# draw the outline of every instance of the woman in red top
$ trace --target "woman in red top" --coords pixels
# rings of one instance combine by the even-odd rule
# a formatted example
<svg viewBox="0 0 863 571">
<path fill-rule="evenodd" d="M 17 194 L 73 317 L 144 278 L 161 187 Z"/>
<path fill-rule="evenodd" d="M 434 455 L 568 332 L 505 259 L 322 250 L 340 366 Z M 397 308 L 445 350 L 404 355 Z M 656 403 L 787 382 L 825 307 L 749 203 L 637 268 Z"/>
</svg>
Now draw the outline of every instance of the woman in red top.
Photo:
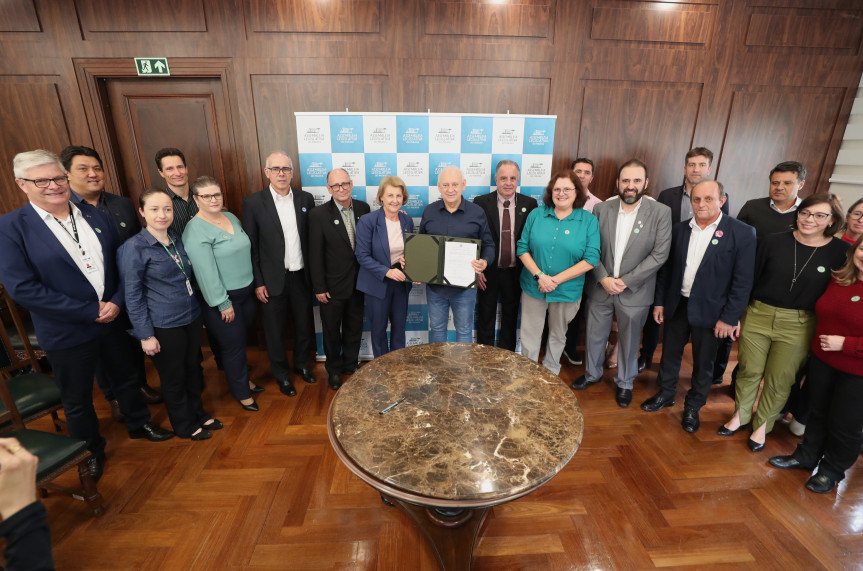
<svg viewBox="0 0 863 571">
<path fill-rule="evenodd" d="M 863 197 L 854 202 L 847 211 L 845 232 L 841 238 L 845 241 L 853 244 L 863 233 Z"/>
<path fill-rule="evenodd" d="M 819 493 L 829 493 L 844 477 L 845 471 L 853 465 L 859 453 L 863 434 L 863 235 L 849 249 L 847 263 L 834 274 L 834 279 L 816 304 L 817 326 L 809 362 L 808 382 L 811 411 L 804 438 L 791 456 L 775 456 L 769 460 L 772 465 L 784 469 L 796 468 L 811 471 L 817 464 L 818 470 L 805 484 L 806 489 Z"/>
</svg>

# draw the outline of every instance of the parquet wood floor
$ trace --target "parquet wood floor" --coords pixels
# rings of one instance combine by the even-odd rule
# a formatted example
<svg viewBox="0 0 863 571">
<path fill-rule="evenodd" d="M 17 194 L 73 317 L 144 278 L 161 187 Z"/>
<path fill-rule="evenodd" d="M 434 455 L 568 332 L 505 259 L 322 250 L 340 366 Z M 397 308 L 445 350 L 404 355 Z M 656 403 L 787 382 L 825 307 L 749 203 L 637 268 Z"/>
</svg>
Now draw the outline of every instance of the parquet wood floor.
<svg viewBox="0 0 863 571">
<path fill-rule="evenodd" d="M 564 471 L 531 495 L 492 510 L 472 558 L 474 569 L 759 569 L 863 569 L 863 487 L 860 466 L 853 468 L 836 493 L 818 496 L 803 489 L 806 473 L 773 469 L 766 461 L 771 455 L 790 453 L 798 439 L 778 422 L 765 450 L 754 455 L 746 448 L 746 433 L 723 439 L 715 431 L 734 409 L 727 383 L 713 389 L 701 415 L 702 429 L 692 436 L 681 429 L 680 420 L 691 360 L 686 358 L 677 406 L 654 413 L 642 412 L 637 405 L 655 391 L 655 371 L 645 371 L 637 379 L 633 403 L 627 410 L 616 406 L 610 370 L 604 382 L 576 394 L 586 417 L 583 445 Z M 205 405 L 226 427 L 201 443 L 176 438 L 160 444 L 128 440 L 123 426 L 111 421 L 107 404 L 97 396 L 98 411 L 109 446 L 105 475 L 98 485 L 109 507 L 102 518 L 91 518 L 84 504 L 59 496 L 46 498 L 57 569 L 355 569 L 436 570 L 437 564 L 418 531 L 399 510 L 383 505 L 377 493 L 348 471 L 337 459 L 328 442 L 325 425 L 327 408 L 334 394 L 326 385 L 323 364 L 314 367 L 319 380 L 315 386 L 297 382 L 298 397 L 283 397 L 270 377 L 265 352 L 250 348 L 254 379 L 265 386 L 258 413 L 244 412 L 230 396 L 222 376 L 208 357 Z M 583 370 L 566 364 L 560 382 L 571 383 Z M 156 420 L 169 427 L 163 406 L 151 407 Z"/>
</svg>

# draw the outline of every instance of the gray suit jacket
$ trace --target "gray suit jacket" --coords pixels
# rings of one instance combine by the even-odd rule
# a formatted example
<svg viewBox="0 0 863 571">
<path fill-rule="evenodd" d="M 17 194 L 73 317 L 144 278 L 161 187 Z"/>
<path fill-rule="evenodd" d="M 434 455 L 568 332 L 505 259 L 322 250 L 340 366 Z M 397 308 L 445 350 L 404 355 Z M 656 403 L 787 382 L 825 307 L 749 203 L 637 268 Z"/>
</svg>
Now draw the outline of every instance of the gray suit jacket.
<svg viewBox="0 0 863 571">
<path fill-rule="evenodd" d="M 599 282 L 606 277 L 613 276 L 616 255 L 622 255 L 620 277 L 628 287 L 619 296 L 621 304 L 629 306 L 650 306 L 653 302 L 657 273 L 669 256 L 671 241 L 671 210 L 666 206 L 646 197 L 642 198 L 641 204 L 624 252 L 620 253 L 614 252 L 616 232 L 620 199 L 616 197 L 595 205 L 593 213 L 598 218 L 601 242 L 601 254 L 599 263 L 588 275 L 585 287 L 588 298 L 602 303 L 610 297 Z"/>
</svg>

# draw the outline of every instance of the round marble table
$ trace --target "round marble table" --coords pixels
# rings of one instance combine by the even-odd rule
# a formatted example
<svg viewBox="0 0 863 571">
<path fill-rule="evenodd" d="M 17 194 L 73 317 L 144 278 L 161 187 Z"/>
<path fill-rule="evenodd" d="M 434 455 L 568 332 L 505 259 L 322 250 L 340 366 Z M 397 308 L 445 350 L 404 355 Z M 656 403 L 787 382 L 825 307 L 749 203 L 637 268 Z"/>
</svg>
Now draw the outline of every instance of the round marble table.
<svg viewBox="0 0 863 571">
<path fill-rule="evenodd" d="M 337 393 L 328 412 L 328 434 L 337 455 L 351 471 L 380 492 L 384 502 L 397 505 L 423 529 L 443 569 L 469 569 L 473 545 L 489 507 L 522 497 L 548 481 L 568 463 L 578 448 L 583 434 L 583 418 L 577 399 L 561 379 L 533 361 L 512 352 L 483 345 L 460 343 L 437 343 L 411 347 L 389 353 L 360 368 Z"/>
</svg>

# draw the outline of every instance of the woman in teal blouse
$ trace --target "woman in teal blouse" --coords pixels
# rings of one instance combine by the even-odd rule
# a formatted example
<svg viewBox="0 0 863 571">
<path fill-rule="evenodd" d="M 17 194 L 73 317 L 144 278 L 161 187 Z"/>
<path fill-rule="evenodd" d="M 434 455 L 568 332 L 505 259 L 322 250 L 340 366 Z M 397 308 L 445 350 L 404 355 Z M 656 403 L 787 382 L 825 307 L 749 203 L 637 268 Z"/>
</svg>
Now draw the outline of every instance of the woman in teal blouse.
<svg viewBox="0 0 863 571">
<path fill-rule="evenodd" d="M 222 211 L 224 196 L 217 182 L 209 177 L 199 177 L 191 189 L 199 209 L 197 214 L 187 225 L 183 234 L 183 241 L 195 271 L 197 282 L 205 302 L 203 315 L 208 334 L 214 338 L 221 350 L 222 364 L 231 393 L 247 411 L 257 411 L 258 407 L 251 394 L 264 390 L 250 382 L 246 350 L 246 332 L 254 317 L 255 311 L 250 241 L 237 217 L 230 213 Z"/>
<path fill-rule="evenodd" d="M 598 263 L 600 252 L 599 228 L 596 217 L 582 208 L 588 197 L 578 177 L 570 170 L 562 170 L 555 173 L 546 188 L 542 204 L 529 214 L 517 247 L 517 254 L 524 265 L 520 279 L 522 291 L 521 304 L 521 354 L 531 359 L 538 360 L 544 323 L 548 313 L 549 333 L 543 365 L 555 374 L 560 372 L 560 357 L 564 346 L 567 327 L 578 310 L 584 285 L 584 275 Z"/>
</svg>

